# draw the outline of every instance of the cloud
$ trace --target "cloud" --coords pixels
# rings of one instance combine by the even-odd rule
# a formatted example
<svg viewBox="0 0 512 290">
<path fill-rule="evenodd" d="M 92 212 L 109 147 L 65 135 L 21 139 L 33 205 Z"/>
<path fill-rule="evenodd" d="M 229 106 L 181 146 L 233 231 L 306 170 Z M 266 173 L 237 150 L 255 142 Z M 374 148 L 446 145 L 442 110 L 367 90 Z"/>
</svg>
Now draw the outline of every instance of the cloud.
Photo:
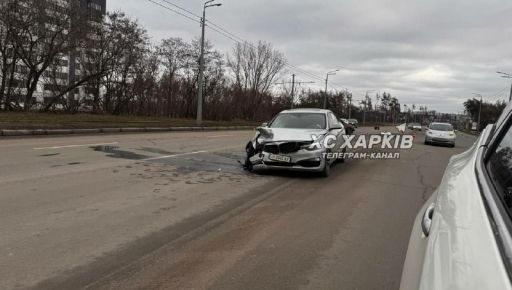
<svg viewBox="0 0 512 290">
<path fill-rule="evenodd" d="M 327 71 L 342 67 L 342 71 L 332 78 L 334 84 L 351 89 L 359 99 L 366 90 L 386 91 L 397 97 L 405 104 L 426 105 L 430 108 L 445 112 L 457 112 L 462 110 L 462 102 L 474 93 L 481 93 L 493 100 L 498 100 L 493 94 L 501 91 L 501 99 L 507 99 L 509 82 L 496 76 L 496 70 L 512 71 L 512 50 L 510 18 L 512 14 L 512 3 L 508 0 L 382 0 L 378 1 L 362 0 L 300 0 L 222 0 L 223 7 L 208 9 L 208 19 L 249 41 L 265 40 L 273 43 L 275 47 L 283 51 L 292 64 L 317 75 L 324 76 Z M 188 39 L 199 36 L 200 29 L 198 24 L 144 0 L 107 0 L 110 10 L 121 10 L 138 19 L 156 42 L 165 37 L 176 36 Z M 212 31 L 208 31 L 208 37 L 220 51 L 228 52 L 233 45 L 232 41 Z M 192 0 L 168 0 L 197 14 L 201 14 L 202 1 Z M 306 82 L 312 79 L 306 75 L 290 71 Z M 316 80 L 318 89 L 322 87 L 321 81 Z"/>
</svg>

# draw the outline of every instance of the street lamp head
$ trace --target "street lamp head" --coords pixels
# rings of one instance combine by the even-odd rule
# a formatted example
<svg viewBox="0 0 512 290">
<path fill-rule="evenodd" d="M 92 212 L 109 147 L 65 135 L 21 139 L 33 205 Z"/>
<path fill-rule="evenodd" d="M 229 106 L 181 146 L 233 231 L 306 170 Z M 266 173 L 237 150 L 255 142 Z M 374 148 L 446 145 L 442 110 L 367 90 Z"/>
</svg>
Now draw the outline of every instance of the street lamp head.
<svg viewBox="0 0 512 290">
<path fill-rule="evenodd" d="M 222 4 L 220 3 L 214 3 L 216 4 L 206 5 L 205 8 L 216 7 L 222 6 Z"/>
<path fill-rule="evenodd" d="M 512 78 L 512 74 L 507 73 L 499 71 L 496 73 L 499 74 L 504 78 Z"/>
</svg>

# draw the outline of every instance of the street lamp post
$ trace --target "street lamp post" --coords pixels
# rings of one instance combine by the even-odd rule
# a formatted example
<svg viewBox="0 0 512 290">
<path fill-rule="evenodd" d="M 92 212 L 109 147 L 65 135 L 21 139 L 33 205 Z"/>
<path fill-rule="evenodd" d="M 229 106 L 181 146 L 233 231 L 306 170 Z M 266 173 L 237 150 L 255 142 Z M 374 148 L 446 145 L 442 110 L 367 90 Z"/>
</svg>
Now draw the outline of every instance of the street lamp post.
<svg viewBox="0 0 512 290">
<path fill-rule="evenodd" d="M 512 79 L 512 74 L 501 72 L 496 72 L 501 75 L 502 78 Z M 511 85 L 511 90 L 509 100 L 509 102 L 512 102 L 512 87 Z"/>
<path fill-rule="evenodd" d="M 479 97 L 480 97 L 479 116 L 478 114 L 478 132 L 480 132 L 481 128 L 481 119 L 483 104 L 483 96 L 480 94 L 473 94 L 475 95 Z"/>
<path fill-rule="evenodd" d="M 201 20 L 202 33 L 201 38 L 200 56 L 199 63 L 198 89 L 197 106 L 197 120 L 196 118 L 197 125 L 202 125 L 203 119 L 203 100 L 204 78 L 204 55 L 205 37 L 206 15 L 206 9 L 210 7 L 218 7 L 223 5 L 219 3 L 209 4 L 216 0 L 209 0 L 204 3 L 203 12 L 203 16 Z"/>
<path fill-rule="evenodd" d="M 338 68 L 337 70 L 331 71 L 326 74 L 325 94 L 324 96 L 323 109 L 327 109 L 327 102 L 328 88 L 328 84 L 329 76 L 336 75 L 336 74 L 339 70 Z"/>
</svg>

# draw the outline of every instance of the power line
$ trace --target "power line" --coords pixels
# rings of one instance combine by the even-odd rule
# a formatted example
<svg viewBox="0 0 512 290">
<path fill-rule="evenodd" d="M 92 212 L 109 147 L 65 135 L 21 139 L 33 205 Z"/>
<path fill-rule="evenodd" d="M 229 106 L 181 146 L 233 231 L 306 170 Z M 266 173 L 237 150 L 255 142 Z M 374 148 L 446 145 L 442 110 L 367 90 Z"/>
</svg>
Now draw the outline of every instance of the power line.
<svg viewBox="0 0 512 290">
<path fill-rule="evenodd" d="M 230 32 L 219 25 L 209 20 L 205 21 L 211 25 L 206 25 L 207 28 L 239 44 L 244 44 L 249 46 L 254 49 L 257 49 L 257 47 L 251 43 L 236 35 Z M 166 9 L 195 22 L 201 24 L 201 16 L 172 2 L 168 0 L 160 0 L 180 10 L 193 16 L 193 17 L 186 15 L 181 12 L 156 2 L 153 0 L 147 0 Z M 306 76 L 307 78 L 315 80 L 323 81 L 325 80 L 323 77 L 307 71 L 289 63 L 288 60 L 285 60 L 285 66 L 302 74 Z M 330 81 L 329 87 L 334 90 L 338 90 L 340 89 L 350 91 L 353 93 L 354 91 L 346 88 L 342 85 L 338 83 Z M 362 91 L 357 91 L 358 93 L 362 93 Z M 194 17 L 199 19 L 192 18 Z"/>
<path fill-rule="evenodd" d="M 496 93 L 490 95 L 491 98 L 505 98 L 502 95 L 503 93 L 508 92 L 509 88 L 508 86 L 506 87 L 500 91 Z"/>
<path fill-rule="evenodd" d="M 201 24 L 201 17 L 195 13 L 180 6 L 167 0 L 159 0 L 168 4 L 193 16 L 192 17 L 181 12 L 164 5 L 153 0 L 147 0 L 157 5 L 177 14 L 195 22 Z M 257 47 L 240 37 L 232 33 L 211 21 L 207 20 L 205 22 L 211 24 L 211 26 L 206 25 L 208 28 L 233 41 L 240 44 L 245 44 L 253 48 Z M 322 77 L 306 71 L 298 67 L 291 64 L 286 60 L 285 62 L 285 66 L 290 68 L 307 76 L 308 78 L 318 80 L 324 80 Z M 342 87 L 340 84 L 333 83 L 335 86 Z M 192 18 L 196 17 L 200 19 Z"/>
<path fill-rule="evenodd" d="M 148 0 L 148 1 L 153 3 L 163 8 L 173 12 L 188 19 L 198 23 L 200 24 L 200 18 L 199 20 L 191 17 L 183 13 L 169 7 L 157 2 L 152 0 Z M 166 0 L 162 0 L 164 1 Z"/>
<path fill-rule="evenodd" d="M 162 1 L 170 5 L 179 9 L 196 17 L 201 18 L 202 18 L 201 16 L 195 13 L 180 6 L 169 1 L 165 0 L 159 0 Z"/>
</svg>

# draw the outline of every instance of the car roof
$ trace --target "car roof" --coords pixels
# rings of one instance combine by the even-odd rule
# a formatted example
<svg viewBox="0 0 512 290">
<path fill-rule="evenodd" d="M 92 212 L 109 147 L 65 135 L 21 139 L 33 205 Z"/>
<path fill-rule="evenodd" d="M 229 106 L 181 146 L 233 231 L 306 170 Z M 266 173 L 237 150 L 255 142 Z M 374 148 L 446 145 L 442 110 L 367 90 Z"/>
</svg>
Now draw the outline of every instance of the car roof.
<svg viewBox="0 0 512 290">
<path fill-rule="evenodd" d="M 323 113 L 325 114 L 331 112 L 332 114 L 332 111 L 323 109 L 307 108 L 301 108 L 299 109 L 294 109 L 282 111 L 281 113 Z"/>
</svg>

